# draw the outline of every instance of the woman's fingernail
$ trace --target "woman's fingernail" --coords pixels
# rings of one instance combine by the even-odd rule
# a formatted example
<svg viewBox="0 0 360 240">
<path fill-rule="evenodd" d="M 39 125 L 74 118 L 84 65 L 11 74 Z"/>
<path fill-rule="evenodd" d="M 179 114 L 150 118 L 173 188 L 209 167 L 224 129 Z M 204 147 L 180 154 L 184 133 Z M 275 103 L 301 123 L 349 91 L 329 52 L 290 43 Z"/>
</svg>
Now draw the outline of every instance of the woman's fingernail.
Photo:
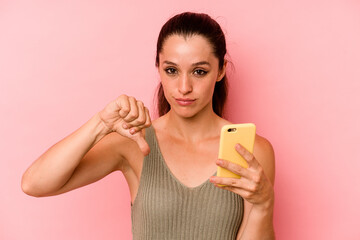
<svg viewBox="0 0 360 240">
<path fill-rule="evenodd" d="M 224 164 L 223 160 L 219 159 L 215 162 L 219 165 L 223 165 Z"/>
<path fill-rule="evenodd" d="M 236 144 L 235 147 L 238 152 L 243 153 L 243 148 L 240 144 Z"/>
<path fill-rule="evenodd" d="M 124 129 L 127 129 L 128 127 L 129 126 L 125 123 L 122 125 Z"/>
</svg>

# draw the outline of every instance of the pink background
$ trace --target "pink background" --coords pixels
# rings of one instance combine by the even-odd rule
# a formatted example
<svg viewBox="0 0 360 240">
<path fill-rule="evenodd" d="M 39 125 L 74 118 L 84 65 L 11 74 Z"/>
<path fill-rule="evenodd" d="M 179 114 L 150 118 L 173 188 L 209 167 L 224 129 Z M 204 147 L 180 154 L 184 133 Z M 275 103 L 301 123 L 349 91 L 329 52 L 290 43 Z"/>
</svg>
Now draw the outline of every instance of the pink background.
<svg viewBox="0 0 360 240">
<path fill-rule="evenodd" d="M 47 148 L 77 128 L 114 98 L 123 93 L 139 98 L 152 109 L 154 92 L 158 79 L 154 63 L 156 38 L 162 25 L 170 16 L 185 10 L 205 12 L 217 19 L 226 33 L 228 48 L 234 68 L 229 68 L 230 80 L 229 119 L 234 122 L 255 122 L 259 133 L 271 140 L 276 152 L 276 200 L 274 221 L 277 239 L 360 239 L 359 217 L 360 213 L 359 146 L 360 124 L 360 2 L 355 0 L 255 1 L 120 1 L 4 1 L 0 1 L 0 142 L 1 153 L 0 168 L 0 239 L 131 239 L 130 210 L 130 199 L 126 183 L 120 173 L 111 174 L 99 182 L 59 196 L 39 199 L 27 196 L 20 190 L 21 173 Z"/>
</svg>

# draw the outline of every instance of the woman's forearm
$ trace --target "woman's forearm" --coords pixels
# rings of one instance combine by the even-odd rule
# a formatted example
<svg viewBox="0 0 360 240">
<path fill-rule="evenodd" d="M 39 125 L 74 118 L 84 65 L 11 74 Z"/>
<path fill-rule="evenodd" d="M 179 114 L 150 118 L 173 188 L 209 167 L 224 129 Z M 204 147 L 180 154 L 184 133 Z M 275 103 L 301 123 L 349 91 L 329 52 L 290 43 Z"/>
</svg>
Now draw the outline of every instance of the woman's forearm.
<svg viewBox="0 0 360 240">
<path fill-rule="evenodd" d="M 68 181 L 81 160 L 84 156 L 100 139 L 106 135 L 108 131 L 97 114 L 77 130 L 59 142 L 54 145 L 39 157 L 25 172 L 22 179 L 22 188 L 25 193 L 34 196 L 40 196 L 48 194 L 59 189 Z"/>
<path fill-rule="evenodd" d="M 253 205 L 250 211 L 246 224 L 244 231 L 239 239 L 242 240 L 275 240 L 275 234 L 273 226 L 273 202 L 269 202 L 261 206 Z"/>
</svg>

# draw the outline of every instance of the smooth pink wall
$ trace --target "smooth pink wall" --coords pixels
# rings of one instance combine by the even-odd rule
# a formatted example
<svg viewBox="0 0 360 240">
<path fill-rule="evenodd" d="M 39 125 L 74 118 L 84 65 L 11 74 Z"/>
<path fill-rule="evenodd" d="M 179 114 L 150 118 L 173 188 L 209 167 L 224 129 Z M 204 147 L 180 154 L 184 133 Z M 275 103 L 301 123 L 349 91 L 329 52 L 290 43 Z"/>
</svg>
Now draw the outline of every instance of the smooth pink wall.
<svg viewBox="0 0 360 240">
<path fill-rule="evenodd" d="M 154 64 L 156 37 L 163 23 L 176 13 L 187 10 L 208 13 L 217 19 L 226 33 L 229 51 L 234 70 L 229 69 L 230 79 L 229 119 L 235 122 L 256 122 L 258 133 L 271 140 L 276 152 L 276 184 L 275 229 L 279 240 L 328 239 L 360 239 L 358 219 L 360 212 L 359 169 L 360 101 L 360 5 L 358 1 L 335 0 L 331 1 L 191 1 L 43 1 L 0 1 L 0 8 L 0 145 L 2 156 L 0 162 L 0 239 L 131 239 L 130 200 L 126 183 L 120 173 L 115 173 L 94 184 L 59 196 L 36 199 L 23 194 L 20 187 L 22 172 L 47 148 L 77 128 L 110 101 L 123 93 L 142 99 L 148 107 L 153 107 L 152 101 L 158 78 Z"/>
</svg>

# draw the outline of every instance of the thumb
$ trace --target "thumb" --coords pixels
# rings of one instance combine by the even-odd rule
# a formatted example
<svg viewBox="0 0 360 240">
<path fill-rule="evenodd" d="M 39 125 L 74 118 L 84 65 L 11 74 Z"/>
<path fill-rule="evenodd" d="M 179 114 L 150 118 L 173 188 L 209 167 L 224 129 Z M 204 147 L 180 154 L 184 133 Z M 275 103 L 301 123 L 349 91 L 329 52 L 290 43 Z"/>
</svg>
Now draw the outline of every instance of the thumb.
<svg viewBox="0 0 360 240">
<path fill-rule="evenodd" d="M 134 140 L 138 145 L 141 151 L 144 155 L 145 156 L 149 154 L 150 152 L 150 148 L 144 137 L 143 133 L 141 131 L 139 132 L 135 134 L 134 133 L 134 138 L 133 138 Z"/>
</svg>

